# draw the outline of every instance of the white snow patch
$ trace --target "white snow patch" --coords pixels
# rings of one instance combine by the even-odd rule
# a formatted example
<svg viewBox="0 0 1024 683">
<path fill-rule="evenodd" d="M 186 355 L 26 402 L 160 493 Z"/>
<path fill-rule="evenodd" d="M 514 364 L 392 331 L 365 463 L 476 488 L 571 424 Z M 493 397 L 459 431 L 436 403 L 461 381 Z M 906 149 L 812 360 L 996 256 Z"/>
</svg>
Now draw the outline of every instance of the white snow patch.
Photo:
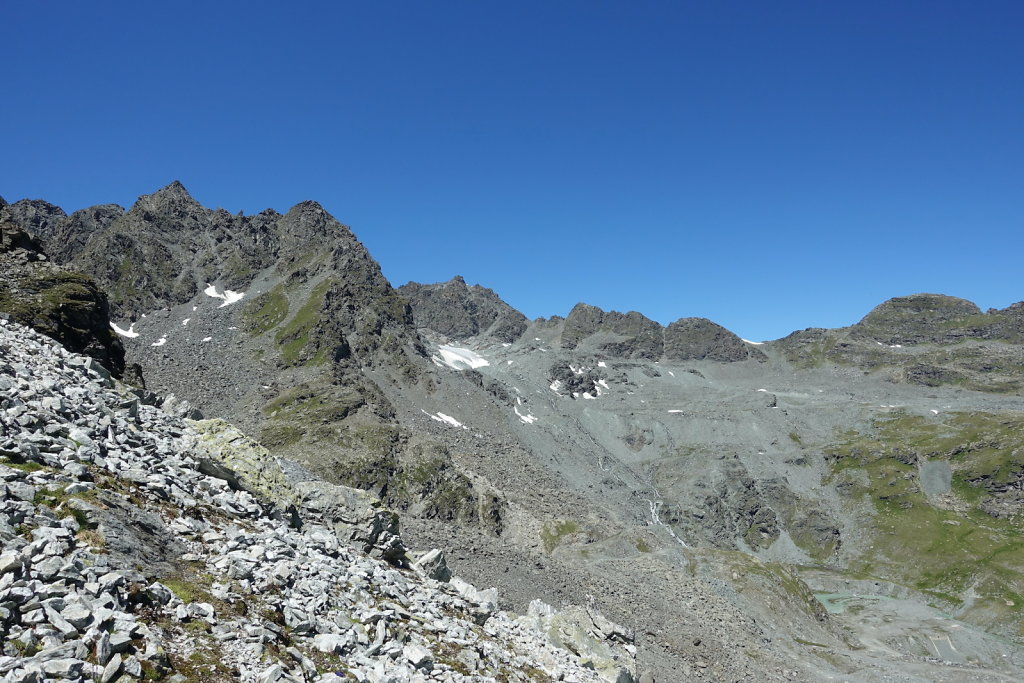
<svg viewBox="0 0 1024 683">
<path fill-rule="evenodd" d="M 538 337 L 535 337 L 535 341 L 540 341 L 542 340 Z"/>
<path fill-rule="evenodd" d="M 600 379 L 597 383 L 607 390 L 611 390 L 606 380 L 602 379 Z"/>
<path fill-rule="evenodd" d="M 741 342 L 742 341 L 749 344 L 756 345 L 762 345 L 766 342 L 757 342 L 741 338 Z"/>
<path fill-rule="evenodd" d="M 187 326 L 187 325 L 191 318 L 185 318 L 182 322 L 182 326 Z"/>
<path fill-rule="evenodd" d="M 454 418 L 443 413 L 439 412 L 435 415 L 421 409 L 421 412 L 429 417 L 433 420 L 446 424 L 453 427 L 460 427 L 463 429 L 469 429 Z"/>
<path fill-rule="evenodd" d="M 193 306 L 192 309 L 193 312 L 197 311 L 198 307 L 199 306 Z"/>
<path fill-rule="evenodd" d="M 559 392 L 562 386 L 562 382 L 559 380 L 554 380 L 549 387 L 553 392 Z"/>
<path fill-rule="evenodd" d="M 202 342 L 207 342 L 212 340 L 213 338 L 208 336 L 202 339 Z"/>
<path fill-rule="evenodd" d="M 222 293 L 217 290 L 216 286 L 208 283 L 207 287 L 204 291 L 205 294 L 213 298 L 218 298 L 223 300 L 223 303 L 218 307 L 224 307 L 240 300 L 245 296 L 245 292 L 237 292 L 230 290 L 226 290 Z"/>
<path fill-rule="evenodd" d="M 508 360 L 507 362 L 507 366 L 508 364 L 509 366 L 513 364 L 513 362 L 512 360 Z"/>
<path fill-rule="evenodd" d="M 939 413 L 939 410 L 935 409 L 932 409 L 931 412 L 936 415 L 940 414 Z"/>
<path fill-rule="evenodd" d="M 146 318 L 146 314 L 142 314 L 141 317 L 142 318 Z"/>
<path fill-rule="evenodd" d="M 129 338 L 135 338 L 140 335 L 134 331 L 134 324 L 133 322 L 127 330 L 123 329 L 114 323 L 110 323 L 111 328 L 115 331 L 115 333 L 121 336 Z"/>
<path fill-rule="evenodd" d="M 164 345 L 165 343 L 166 345 L 167 339 L 165 335 L 164 337 L 162 337 L 157 341 L 152 343 L 151 346 L 155 347 L 159 347 Z"/>
<path fill-rule="evenodd" d="M 510 343 L 502 343 L 502 346 L 506 348 L 510 347 L 513 345 Z"/>
<path fill-rule="evenodd" d="M 599 361 L 597 365 L 601 368 L 607 368 L 607 366 L 606 362 L 602 361 Z"/>
<path fill-rule="evenodd" d="M 463 424 L 453 417 L 439 411 L 436 416 L 446 423 L 454 427 L 460 427 L 466 429 Z"/>
<path fill-rule="evenodd" d="M 674 409 L 672 410 L 668 410 L 668 413 L 673 414 L 682 413 L 685 411 L 678 409 Z"/>
<path fill-rule="evenodd" d="M 761 388 L 756 390 L 759 392 L 767 392 L 767 389 L 763 388 Z"/>
<path fill-rule="evenodd" d="M 668 371 L 668 374 L 674 378 L 675 377 L 674 372 L 670 371 Z"/>
<path fill-rule="evenodd" d="M 473 369 L 491 365 L 488 361 L 472 350 L 452 346 L 442 345 L 438 347 L 443 363 L 456 370 Z"/>
<path fill-rule="evenodd" d="M 596 400 L 597 396 L 592 395 L 588 392 L 584 392 L 581 396 L 585 399 L 592 400 Z"/>
<path fill-rule="evenodd" d="M 902 345 L 898 344 L 892 344 L 894 345 L 889 345 L 889 348 L 902 348 Z"/>
<path fill-rule="evenodd" d="M 531 424 L 539 419 L 531 414 L 524 415 L 518 411 L 518 407 L 514 406 L 514 410 L 515 414 L 519 417 L 522 422 L 526 424 Z"/>
<path fill-rule="evenodd" d="M 235 330 L 239 329 L 235 326 L 232 326 L 227 329 L 231 330 Z"/>
</svg>

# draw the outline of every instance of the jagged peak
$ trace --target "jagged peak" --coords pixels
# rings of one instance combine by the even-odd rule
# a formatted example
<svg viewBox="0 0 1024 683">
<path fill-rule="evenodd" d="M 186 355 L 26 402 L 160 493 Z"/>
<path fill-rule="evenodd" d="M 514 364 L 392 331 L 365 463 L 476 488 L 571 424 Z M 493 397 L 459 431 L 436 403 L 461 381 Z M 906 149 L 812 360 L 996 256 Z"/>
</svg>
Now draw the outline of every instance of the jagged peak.
<svg viewBox="0 0 1024 683">
<path fill-rule="evenodd" d="M 175 180 L 148 196 L 154 199 L 177 199 L 195 201 L 182 183 L 178 180 Z"/>
<path fill-rule="evenodd" d="M 320 203 L 314 200 L 305 200 L 296 204 L 290 209 L 288 213 L 294 212 L 301 213 L 328 213 Z"/>
<path fill-rule="evenodd" d="M 158 190 L 153 196 L 173 196 L 187 198 L 191 199 L 191 196 L 183 184 L 178 180 L 174 180 L 166 186 Z"/>
<path fill-rule="evenodd" d="M 185 208 L 202 208 L 200 204 L 192 197 L 181 182 L 176 180 L 149 195 L 141 195 L 132 209 L 134 210 L 140 208 L 158 213 L 172 209 L 180 211 Z"/>
<path fill-rule="evenodd" d="M 37 213 L 41 211 L 47 214 L 62 216 L 67 216 L 66 212 L 60 207 L 41 199 L 32 199 L 24 198 L 6 206 L 12 209 L 21 209 L 30 208 Z"/>
</svg>

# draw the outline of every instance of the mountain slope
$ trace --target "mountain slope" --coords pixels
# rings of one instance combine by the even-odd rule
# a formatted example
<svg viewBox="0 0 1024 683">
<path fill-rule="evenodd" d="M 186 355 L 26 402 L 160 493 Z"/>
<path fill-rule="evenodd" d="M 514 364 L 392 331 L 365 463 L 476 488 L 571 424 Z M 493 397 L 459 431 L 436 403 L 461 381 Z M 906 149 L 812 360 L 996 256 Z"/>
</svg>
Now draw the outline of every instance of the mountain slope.
<svg viewBox="0 0 1024 683">
<path fill-rule="evenodd" d="M 0 348 L 9 362 L 0 373 L 0 383 L 20 388 L 2 400 L 21 408 L 17 415 L 2 412 L 0 535 L 5 539 L 0 559 L 1 636 L 0 673 L 6 680 L 332 681 L 337 680 L 543 680 L 632 681 L 628 644 L 633 636 L 593 611 L 557 612 L 540 603 L 523 619 L 495 610 L 492 596 L 456 579 L 442 583 L 369 557 L 351 541 L 402 566 L 405 559 L 392 514 L 364 493 L 312 482 L 288 483 L 273 459 L 225 425 L 189 424 L 132 399 L 74 355 L 26 329 L 0 320 Z M 583 658 L 555 645 L 542 630 L 574 632 L 565 639 Z M 274 499 L 261 494 L 274 481 Z M 223 462 L 247 466 L 237 474 Z M 443 560 L 430 571 L 442 577 Z"/>
</svg>

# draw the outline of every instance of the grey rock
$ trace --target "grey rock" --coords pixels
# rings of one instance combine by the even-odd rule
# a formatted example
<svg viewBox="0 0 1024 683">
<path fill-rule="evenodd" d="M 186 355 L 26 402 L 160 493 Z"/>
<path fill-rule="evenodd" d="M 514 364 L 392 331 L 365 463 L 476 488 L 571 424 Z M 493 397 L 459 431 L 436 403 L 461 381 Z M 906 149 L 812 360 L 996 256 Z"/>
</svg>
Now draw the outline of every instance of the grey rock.
<svg viewBox="0 0 1024 683">
<path fill-rule="evenodd" d="M 488 336 L 506 342 L 514 342 L 522 335 L 527 325 L 525 316 L 500 299 L 492 290 L 476 285 L 469 287 L 461 276 L 457 276 L 448 282 L 428 285 L 411 282 L 396 290 L 410 302 L 417 326 L 431 329 L 452 339 L 465 339 L 478 336 Z"/>
<path fill-rule="evenodd" d="M 413 563 L 412 567 L 432 579 L 443 582 L 451 580 L 452 574 L 446 563 L 444 553 L 439 549 L 432 549 L 424 554 Z"/>
<path fill-rule="evenodd" d="M 103 670 L 100 676 L 100 683 L 110 683 L 110 681 L 114 680 L 122 670 L 122 658 L 120 654 L 116 652 L 105 664 Z"/>
</svg>

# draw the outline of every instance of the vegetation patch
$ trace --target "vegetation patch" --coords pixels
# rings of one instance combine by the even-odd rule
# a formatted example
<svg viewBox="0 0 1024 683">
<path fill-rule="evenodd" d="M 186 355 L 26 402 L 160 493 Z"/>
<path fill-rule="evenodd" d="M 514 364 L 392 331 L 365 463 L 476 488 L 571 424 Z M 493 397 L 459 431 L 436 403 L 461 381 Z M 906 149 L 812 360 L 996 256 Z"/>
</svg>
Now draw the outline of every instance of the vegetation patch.
<svg viewBox="0 0 1024 683">
<path fill-rule="evenodd" d="M 327 278 L 315 287 L 306 301 L 278 331 L 275 340 L 280 347 L 283 360 L 289 366 L 301 364 L 312 365 L 322 365 L 327 359 L 327 346 L 316 344 L 317 348 L 310 353 L 307 349 L 311 342 L 311 334 L 315 339 L 315 330 L 325 303 L 327 293 L 335 283 L 334 278 Z"/>
<path fill-rule="evenodd" d="M 964 412 L 925 417 L 900 411 L 877 419 L 871 434 L 846 433 L 841 443 L 824 451 L 832 466 L 832 481 L 845 480 L 854 490 L 855 497 L 869 501 L 875 515 L 868 529 L 872 547 L 848 567 L 853 571 L 910 585 L 936 598 L 944 609 L 964 609 L 959 616 L 984 626 L 996 626 L 1013 635 L 1022 634 L 1019 596 L 1024 592 L 1024 534 L 1020 525 L 1024 515 L 1019 501 L 1013 497 L 1024 476 L 1024 414 L 1016 412 Z M 948 462 L 953 474 L 950 492 L 930 499 L 922 490 L 918 478 L 921 464 L 938 460 Z M 858 473 L 858 478 L 846 477 L 847 473 Z"/>
<path fill-rule="evenodd" d="M 286 319 L 289 311 L 289 304 L 283 286 L 278 286 L 246 304 L 243 310 L 243 323 L 246 330 L 254 335 L 264 334 L 276 327 Z"/>
<path fill-rule="evenodd" d="M 356 389 L 342 386 L 303 384 L 284 392 L 263 406 L 262 413 L 270 419 L 261 426 L 260 441 L 269 449 L 284 449 L 304 441 L 351 446 L 351 437 L 345 434 L 348 430 L 339 424 L 365 404 L 364 400 Z"/>
<path fill-rule="evenodd" d="M 541 531 L 541 538 L 546 552 L 550 554 L 558 546 L 563 542 L 565 538 L 581 532 L 581 527 L 577 522 L 570 520 L 546 522 Z"/>
</svg>

